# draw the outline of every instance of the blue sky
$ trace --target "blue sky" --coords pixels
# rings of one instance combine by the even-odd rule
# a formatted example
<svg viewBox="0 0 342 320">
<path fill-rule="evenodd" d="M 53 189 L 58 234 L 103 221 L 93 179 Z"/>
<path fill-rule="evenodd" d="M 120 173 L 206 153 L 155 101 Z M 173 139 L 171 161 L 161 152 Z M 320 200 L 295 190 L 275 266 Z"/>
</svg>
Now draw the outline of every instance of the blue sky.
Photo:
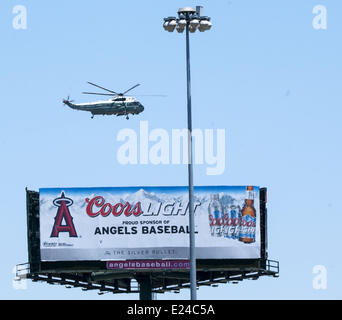
<svg viewBox="0 0 342 320">
<path fill-rule="evenodd" d="M 213 28 L 208 32 L 191 35 L 191 56 L 193 111 L 193 127 L 203 129 L 226 129 L 226 171 L 220 176 L 206 176 L 205 165 L 196 165 L 194 169 L 196 185 L 255 185 L 268 187 L 268 218 L 269 258 L 280 261 L 280 277 L 241 282 L 237 285 L 221 285 L 217 288 L 201 288 L 198 292 L 199 299 L 341 299 L 339 268 L 342 262 L 340 246 L 341 149 L 341 78 L 342 64 L 341 25 L 342 3 L 330 0 L 298 0 L 186 1 L 56 1 L 3 0 L 0 4 L 0 30 L 1 52 L 0 72 L 1 112 L 0 123 L 1 227 L 0 299 L 136 299 L 137 295 L 106 295 L 99 297 L 95 293 L 38 283 L 28 283 L 26 291 L 12 288 L 13 266 L 27 261 L 25 187 L 35 190 L 46 187 L 131 186 L 187 185 L 187 167 L 183 165 L 120 165 L 115 155 L 121 143 L 115 139 L 120 129 L 131 128 L 139 132 L 139 121 L 148 119 L 150 128 L 186 128 L 185 35 L 165 32 L 162 27 L 163 17 L 176 14 L 178 7 L 204 5 L 204 14 L 211 16 Z M 90 89 L 86 81 L 95 82 L 120 92 L 137 83 L 142 83 L 133 94 L 164 94 L 168 97 L 140 97 L 146 111 L 128 121 L 121 117 L 96 117 L 92 120 L 88 113 L 71 110 L 61 103 L 69 95 L 79 103 L 94 99 L 80 93 Z M 27 7 L 27 30 L 16 30 L 12 28 L 13 8 L 17 3 Z M 314 6 L 319 4 L 327 8 L 327 30 L 315 30 L 312 25 Z M 312 287 L 314 265 L 324 265 L 327 271 L 327 290 L 317 290 Z M 158 295 L 156 299 L 189 299 L 188 290 L 177 294 Z"/>
</svg>

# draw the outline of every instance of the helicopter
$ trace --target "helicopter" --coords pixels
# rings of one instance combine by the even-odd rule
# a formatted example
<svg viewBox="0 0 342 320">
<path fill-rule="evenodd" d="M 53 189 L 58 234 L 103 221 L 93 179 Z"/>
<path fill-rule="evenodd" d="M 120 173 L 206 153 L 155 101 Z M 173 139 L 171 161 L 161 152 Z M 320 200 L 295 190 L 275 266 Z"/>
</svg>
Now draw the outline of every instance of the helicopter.
<svg viewBox="0 0 342 320">
<path fill-rule="evenodd" d="M 94 102 L 74 104 L 73 100 L 69 100 L 69 97 L 63 100 L 63 103 L 73 109 L 91 112 L 92 116 L 93 119 L 95 115 L 113 115 L 120 116 L 125 115 L 127 120 L 129 119 L 129 114 L 138 114 L 144 111 L 144 107 L 137 99 L 133 97 L 125 96 L 128 92 L 139 86 L 141 84 L 137 84 L 122 93 L 118 93 L 112 90 L 103 87 L 91 82 L 86 82 L 89 84 L 110 93 L 105 93 L 83 92 L 83 94 L 107 96 L 112 97 L 108 100 L 103 100 Z"/>
</svg>

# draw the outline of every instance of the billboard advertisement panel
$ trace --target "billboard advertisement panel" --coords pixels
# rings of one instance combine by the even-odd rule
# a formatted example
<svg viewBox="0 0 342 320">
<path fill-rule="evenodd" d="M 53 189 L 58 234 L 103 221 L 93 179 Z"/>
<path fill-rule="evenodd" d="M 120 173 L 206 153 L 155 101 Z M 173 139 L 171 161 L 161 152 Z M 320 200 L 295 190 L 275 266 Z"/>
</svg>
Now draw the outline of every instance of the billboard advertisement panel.
<svg viewBox="0 0 342 320">
<path fill-rule="evenodd" d="M 185 260 L 189 258 L 189 226 L 188 187 L 107 187 L 105 188 L 40 188 L 39 197 L 40 225 L 40 252 L 42 261 L 106 261 L 148 259 L 181 259 Z M 261 252 L 259 186 L 202 186 L 195 188 L 194 198 L 196 259 L 259 259 Z"/>
</svg>

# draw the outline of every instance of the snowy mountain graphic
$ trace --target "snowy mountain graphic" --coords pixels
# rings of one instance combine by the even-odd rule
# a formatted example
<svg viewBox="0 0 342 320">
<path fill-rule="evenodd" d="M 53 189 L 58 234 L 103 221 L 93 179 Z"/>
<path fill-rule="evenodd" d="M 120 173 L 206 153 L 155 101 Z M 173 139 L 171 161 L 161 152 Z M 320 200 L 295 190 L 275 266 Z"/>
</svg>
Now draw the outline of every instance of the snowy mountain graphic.
<svg viewBox="0 0 342 320">
<path fill-rule="evenodd" d="M 166 194 L 160 194 L 158 197 L 154 192 L 150 192 L 150 193 L 141 188 L 141 189 L 134 193 L 129 195 L 121 200 L 121 202 L 126 202 L 126 201 L 131 203 L 151 201 L 154 202 L 162 202 L 166 200 L 168 201 L 168 195 Z"/>
<path fill-rule="evenodd" d="M 221 193 L 219 194 L 220 196 L 220 200 L 222 205 L 225 206 L 229 206 L 234 204 L 235 200 L 232 196 L 225 194 Z"/>
<path fill-rule="evenodd" d="M 155 194 L 154 192 L 148 192 L 143 189 L 141 189 L 125 198 L 123 198 L 120 200 L 131 202 L 139 202 L 137 201 L 144 202 L 162 202 L 162 203 L 166 202 L 170 203 L 177 202 L 187 203 L 188 201 L 188 194 L 186 193 L 179 195 L 172 194 L 166 193 Z M 200 196 L 195 194 L 194 197 L 194 201 L 198 203 L 202 203 L 206 202 L 210 200 L 210 197 L 207 195 Z"/>
<path fill-rule="evenodd" d="M 86 198 L 91 199 L 97 196 L 103 196 L 105 203 L 109 203 L 113 205 L 117 203 L 125 204 L 127 201 L 132 205 L 140 202 L 143 207 L 148 207 L 151 203 L 155 205 L 162 203 L 180 203 L 185 207 L 188 203 L 188 192 L 180 191 L 155 193 L 157 192 L 148 192 L 144 187 L 133 193 L 116 193 L 112 190 L 102 190 L 95 193 L 93 189 L 91 193 L 84 192 L 84 194 L 78 192 L 73 193 L 71 189 L 65 191 L 65 195 L 73 200 L 73 205 L 69 208 L 73 211 L 76 210 L 80 215 L 88 204 L 85 200 Z M 219 197 L 220 201 L 223 206 L 238 205 L 243 205 L 244 199 L 244 194 L 234 197 L 224 192 L 220 192 Z M 46 196 L 40 198 L 40 208 L 52 212 L 56 212 L 56 207 L 53 203 L 54 199 L 60 196 L 60 193 L 53 195 Z M 211 200 L 211 194 L 206 192 L 195 192 L 194 197 L 194 204 L 201 204 L 201 207 L 208 206 Z M 77 210 L 77 208 L 81 209 L 83 210 Z"/>
</svg>

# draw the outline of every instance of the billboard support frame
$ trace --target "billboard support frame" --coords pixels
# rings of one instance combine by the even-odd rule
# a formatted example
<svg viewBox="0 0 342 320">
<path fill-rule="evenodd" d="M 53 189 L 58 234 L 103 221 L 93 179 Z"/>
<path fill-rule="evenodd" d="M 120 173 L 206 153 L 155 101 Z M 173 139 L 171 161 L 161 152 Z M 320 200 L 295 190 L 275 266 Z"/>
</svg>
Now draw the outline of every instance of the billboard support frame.
<svg viewBox="0 0 342 320">
<path fill-rule="evenodd" d="M 137 277 L 137 280 L 139 284 L 139 299 L 142 300 L 153 300 L 152 297 L 152 289 L 151 276 L 149 275 L 145 275 L 143 276 Z"/>
</svg>

